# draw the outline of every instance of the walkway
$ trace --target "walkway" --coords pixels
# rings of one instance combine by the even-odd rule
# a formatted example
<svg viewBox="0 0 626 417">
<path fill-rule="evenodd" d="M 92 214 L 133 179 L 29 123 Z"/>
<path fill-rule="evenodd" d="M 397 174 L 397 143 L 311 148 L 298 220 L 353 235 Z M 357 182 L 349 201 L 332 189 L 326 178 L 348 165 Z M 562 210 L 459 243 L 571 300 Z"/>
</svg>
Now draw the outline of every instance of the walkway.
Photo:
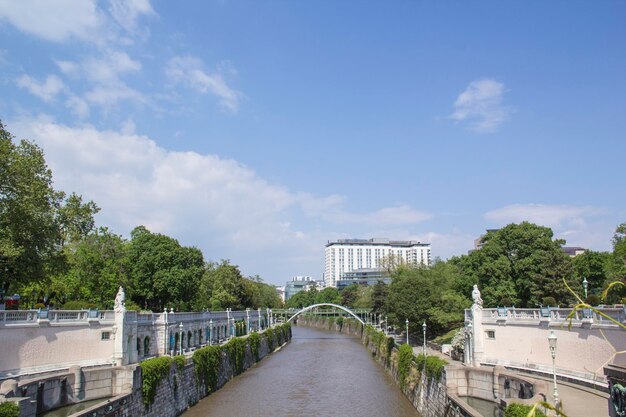
<svg viewBox="0 0 626 417">
<path fill-rule="evenodd" d="M 608 416 L 608 394 L 594 389 L 583 387 L 566 382 L 561 381 L 557 381 L 558 390 L 565 412 L 568 417 L 603 417 Z M 552 379 L 523 373 L 519 373 L 520 376 L 546 380 L 549 384 L 548 402 L 552 402 L 552 396 L 553 388 Z M 427 354 L 438 356 L 451 363 L 463 366 L 462 362 L 451 360 L 450 357 L 427 347 Z M 422 347 L 413 347 L 414 355 L 422 354 Z"/>
</svg>

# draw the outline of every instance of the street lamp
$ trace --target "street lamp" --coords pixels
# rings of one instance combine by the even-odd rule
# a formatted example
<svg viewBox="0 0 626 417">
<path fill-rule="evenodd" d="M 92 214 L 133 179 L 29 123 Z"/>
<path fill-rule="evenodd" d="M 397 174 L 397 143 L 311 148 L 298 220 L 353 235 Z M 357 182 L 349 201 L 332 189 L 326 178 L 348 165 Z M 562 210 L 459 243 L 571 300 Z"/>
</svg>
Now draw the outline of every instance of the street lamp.
<svg viewBox="0 0 626 417">
<path fill-rule="evenodd" d="M 210 319 L 209 324 L 209 345 L 212 345 L 213 333 L 213 321 L 214 320 Z"/>
<path fill-rule="evenodd" d="M 184 328 L 182 321 L 179 325 L 179 354 L 182 355 L 183 353 L 183 326 Z"/>
<path fill-rule="evenodd" d="M 585 298 L 585 302 L 586 302 L 588 295 L 587 296 L 588 286 L 588 280 L 587 282 L 586 277 L 583 277 L 583 285 Z"/>
<path fill-rule="evenodd" d="M 552 357 L 553 371 L 553 382 L 554 388 L 553 395 L 555 406 L 556 408 L 560 408 L 558 393 L 557 385 L 556 372 L 555 363 L 557 343 L 557 338 L 552 329 L 548 338 L 550 352 Z"/>
<path fill-rule="evenodd" d="M 406 322 L 406 343 L 409 344 L 409 321 L 407 317 Z"/>
<path fill-rule="evenodd" d="M 427 326 L 424 320 L 423 327 L 423 350 L 424 360 L 426 357 L 426 332 Z"/>
</svg>

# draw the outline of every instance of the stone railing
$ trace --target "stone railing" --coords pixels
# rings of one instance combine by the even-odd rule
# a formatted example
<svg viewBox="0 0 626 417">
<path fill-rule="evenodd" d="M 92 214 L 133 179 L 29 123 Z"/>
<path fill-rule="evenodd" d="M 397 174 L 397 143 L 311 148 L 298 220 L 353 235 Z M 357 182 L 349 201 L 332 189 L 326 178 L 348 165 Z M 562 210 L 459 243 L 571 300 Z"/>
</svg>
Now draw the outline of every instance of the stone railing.
<svg viewBox="0 0 626 417">
<path fill-rule="evenodd" d="M 581 324 L 582 323 L 593 323 L 594 325 L 613 326 L 618 326 L 606 317 L 607 316 L 620 323 L 626 324 L 626 307 L 599 307 L 592 309 L 579 309 L 575 311 L 571 308 L 544 307 L 534 308 L 497 307 L 483 309 L 481 318 L 483 323 L 495 323 L 505 321 L 510 324 L 517 322 L 528 324 L 533 322 L 538 325 L 544 322 Z M 468 322 L 472 321 L 472 311 L 468 309 L 465 312 L 465 321 Z"/>
<path fill-rule="evenodd" d="M 43 321 L 51 323 L 88 323 L 92 321 L 113 322 L 115 318 L 114 311 L 84 310 L 45 310 L 0 310 L 0 326 L 10 325 L 37 324 Z"/>
</svg>

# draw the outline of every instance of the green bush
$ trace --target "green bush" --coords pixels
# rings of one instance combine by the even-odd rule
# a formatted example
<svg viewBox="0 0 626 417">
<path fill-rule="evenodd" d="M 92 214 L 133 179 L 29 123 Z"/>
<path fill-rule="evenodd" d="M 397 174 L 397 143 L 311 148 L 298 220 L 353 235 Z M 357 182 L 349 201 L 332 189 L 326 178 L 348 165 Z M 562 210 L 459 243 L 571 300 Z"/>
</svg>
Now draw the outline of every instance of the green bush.
<svg viewBox="0 0 626 417">
<path fill-rule="evenodd" d="M 181 373 L 183 370 L 186 363 L 186 359 L 184 355 L 176 355 L 174 358 L 175 364 L 176 362 L 178 372 Z"/>
<path fill-rule="evenodd" d="M 594 294 L 592 294 L 588 296 L 586 300 L 586 303 L 592 306 L 598 306 L 601 302 L 601 298 L 598 296 Z"/>
<path fill-rule="evenodd" d="M 542 305 L 545 306 L 557 306 L 557 303 L 554 297 L 548 296 L 549 297 L 544 297 L 542 300 Z"/>
<path fill-rule="evenodd" d="M 246 343 L 244 339 L 240 338 L 234 338 L 224 345 L 225 350 L 228 351 L 231 367 L 235 376 L 243 372 L 245 355 L 245 351 Z"/>
<path fill-rule="evenodd" d="M 44 309 L 46 308 L 45 304 L 41 303 L 37 303 L 34 305 L 34 309 Z"/>
<path fill-rule="evenodd" d="M 0 403 L 0 417 L 18 417 L 19 415 L 19 407 L 16 403 L 12 402 L 3 402 L 5 403 Z"/>
<path fill-rule="evenodd" d="M 402 344 L 399 349 L 398 362 L 398 376 L 400 383 L 401 388 L 404 388 L 406 384 L 406 380 L 409 374 L 411 363 L 413 359 L 413 352 L 411 346 L 407 344 Z"/>
<path fill-rule="evenodd" d="M 268 348 L 269 352 L 272 352 L 274 349 L 274 329 L 270 328 L 269 328 L 265 330 L 264 334 L 267 340 Z"/>
<path fill-rule="evenodd" d="M 526 417 L 532 408 L 533 407 L 529 405 L 525 405 L 517 403 L 512 403 L 507 406 L 504 413 L 504 417 Z M 547 417 L 541 410 L 537 409 L 536 408 L 535 413 L 535 417 Z"/>
<path fill-rule="evenodd" d="M 142 379 L 142 389 L 143 401 L 146 406 L 152 404 L 154 400 L 158 386 L 162 380 L 168 376 L 171 368 L 172 358 L 168 356 L 164 356 L 145 360 L 140 363 Z"/>
<path fill-rule="evenodd" d="M 444 369 L 448 362 L 436 356 L 426 356 L 425 358 L 423 354 L 419 354 L 415 359 L 417 367 L 420 372 L 425 368 L 427 378 L 433 378 L 440 381 Z"/>
</svg>

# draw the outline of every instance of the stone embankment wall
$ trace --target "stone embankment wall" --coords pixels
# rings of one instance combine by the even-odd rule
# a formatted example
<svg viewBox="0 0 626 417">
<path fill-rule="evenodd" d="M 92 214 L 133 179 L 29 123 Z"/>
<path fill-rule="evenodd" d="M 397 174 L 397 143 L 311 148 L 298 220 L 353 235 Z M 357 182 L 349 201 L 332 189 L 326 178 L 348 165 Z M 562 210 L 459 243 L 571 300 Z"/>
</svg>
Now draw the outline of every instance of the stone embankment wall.
<svg viewBox="0 0 626 417">
<path fill-rule="evenodd" d="M 183 361 L 173 360 L 167 371 L 166 375 L 157 383 L 154 398 L 152 402 L 145 401 L 144 381 L 142 381 L 142 370 L 140 365 L 134 365 L 132 391 L 126 394 L 115 397 L 106 403 L 94 406 L 71 416 L 76 417 L 174 417 L 179 415 L 195 404 L 212 391 L 198 375 L 193 355 L 187 355 Z M 275 327 L 271 332 L 266 331 L 260 334 L 259 342 L 256 348 L 250 342 L 250 337 L 241 338 L 243 342 L 238 345 L 244 349 L 237 355 L 230 352 L 227 344 L 219 349 L 215 386 L 213 391 L 219 389 L 230 380 L 253 365 L 259 360 L 288 342 L 291 338 L 291 329 L 289 325 Z M 242 360 L 242 363 L 232 363 Z"/>
</svg>

